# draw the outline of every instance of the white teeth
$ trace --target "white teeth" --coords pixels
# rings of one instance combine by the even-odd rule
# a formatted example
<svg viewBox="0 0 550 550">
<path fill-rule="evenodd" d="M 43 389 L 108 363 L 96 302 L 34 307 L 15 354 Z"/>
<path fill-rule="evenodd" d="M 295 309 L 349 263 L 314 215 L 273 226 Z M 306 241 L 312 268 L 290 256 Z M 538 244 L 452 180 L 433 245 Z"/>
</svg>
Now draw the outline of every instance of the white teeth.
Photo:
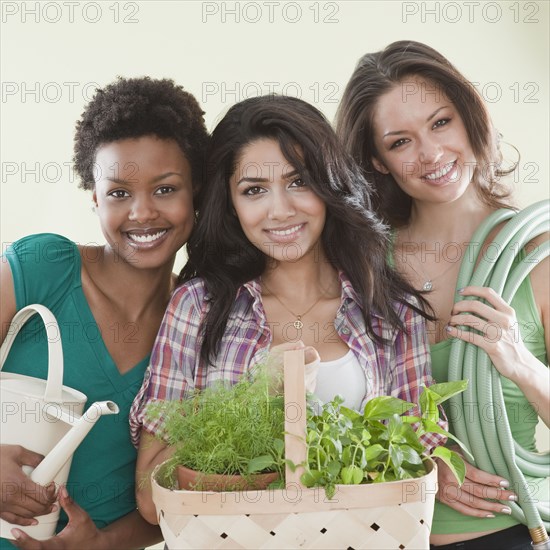
<svg viewBox="0 0 550 550">
<path fill-rule="evenodd" d="M 301 225 L 285 230 L 275 230 L 273 229 L 268 231 L 278 236 L 285 236 L 290 235 L 298 231 L 303 225 L 302 223 Z"/>
<path fill-rule="evenodd" d="M 149 243 L 154 241 L 158 239 L 164 235 L 168 231 L 162 230 L 158 232 L 153 234 L 141 234 L 141 235 L 133 233 L 128 233 L 128 237 L 132 240 L 139 243 Z"/>
<path fill-rule="evenodd" d="M 426 179 L 433 180 L 438 179 L 446 175 L 454 166 L 454 162 L 452 162 L 447 165 L 441 169 L 425 176 Z"/>
</svg>

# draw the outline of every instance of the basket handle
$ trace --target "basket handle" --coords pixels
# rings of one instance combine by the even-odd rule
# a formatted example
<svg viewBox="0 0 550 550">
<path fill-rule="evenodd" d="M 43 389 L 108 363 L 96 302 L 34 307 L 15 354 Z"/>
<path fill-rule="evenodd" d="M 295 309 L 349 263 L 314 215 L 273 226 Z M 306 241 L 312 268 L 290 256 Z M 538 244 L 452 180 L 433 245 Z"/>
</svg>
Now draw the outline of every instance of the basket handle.
<svg viewBox="0 0 550 550">
<path fill-rule="evenodd" d="M 63 363 L 63 352 L 59 327 L 55 317 L 51 311 L 44 306 L 37 304 L 33 304 L 23 308 L 16 313 L 11 322 L 5 339 L 0 349 L 0 372 L 3 367 L 12 345 L 18 333 L 26 322 L 37 313 L 41 316 L 45 326 L 54 326 L 57 331 L 58 337 L 52 341 L 48 340 L 48 375 L 44 399 L 47 402 L 62 403 Z"/>
<path fill-rule="evenodd" d="M 284 394 L 285 416 L 285 457 L 296 464 L 300 464 L 305 462 L 307 458 L 307 448 L 305 438 L 307 421 L 306 417 L 305 360 L 304 350 L 292 350 L 284 352 Z M 303 466 L 298 466 L 293 473 L 287 463 L 285 472 L 287 488 L 291 485 L 303 488 L 299 478 L 303 472 Z"/>
</svg>

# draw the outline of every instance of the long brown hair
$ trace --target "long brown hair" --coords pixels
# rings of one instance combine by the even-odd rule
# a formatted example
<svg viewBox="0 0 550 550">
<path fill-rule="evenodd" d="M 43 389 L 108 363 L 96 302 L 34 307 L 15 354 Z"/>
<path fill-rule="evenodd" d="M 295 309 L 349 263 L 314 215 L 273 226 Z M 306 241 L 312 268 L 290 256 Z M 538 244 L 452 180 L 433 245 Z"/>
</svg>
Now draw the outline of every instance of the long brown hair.
<svg viewBox="0 0 550 550">
<path fill-rule="evenodd" d="M 502 157 L 499 147 L 499 136 L 492 123 L 482 98 L 473 85 L 441 54 L 427 45 L 413 41 L 399 41 L 391 44 L 381 51 L 364 55 L 359 61 L 346 87 L 336 115 L 336 130 L 346 149 L 359 164 L 366 179 L 374 184 L 376 194 L 373 201 L 375 207 L 384 220 L 395 226 L 401 226 L 407 223 L 410 215 L 412 200 L 398 185 L 391 174 L 382 174 L 375 169 L 372 160 L 379 157 L 374 142 L 374 114 L 378 100 L 396 86 L 418 77 L 430 83 L 439 93 L 443 93 L 452 101 L 461 117 L 477 162 L 472 181 L 481 201 L 493 208 L 509 207 L 507 200 L 510 195 L 509 189 L 499 180 L 503 176 L 513 171 L 517 165 L 505 170 L 501 167 Z"/>
</svg>

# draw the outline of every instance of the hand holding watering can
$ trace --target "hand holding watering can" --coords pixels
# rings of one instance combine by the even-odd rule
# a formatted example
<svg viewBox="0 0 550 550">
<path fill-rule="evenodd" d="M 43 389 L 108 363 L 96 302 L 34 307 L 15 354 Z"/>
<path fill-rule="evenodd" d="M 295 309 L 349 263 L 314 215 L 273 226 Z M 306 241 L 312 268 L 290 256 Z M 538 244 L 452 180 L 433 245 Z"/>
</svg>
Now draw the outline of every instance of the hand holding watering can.
<svg viewBox="0 0 550 550">
<path fill-rule="evenodd" d="M 59 506 L 53 504 L 56 486 L 66 483 L 73 453 L 100 417 L 120 412 L 114 401 L 94 402 L 82 416 L 87 397 L 83 393 L 62 385 L 63 375 L 63 356 L 61 340 L 48 342 L 48 379 L 44 380 L 18 374 L 0 372 L 0 440 L 2 457 L 8 458 L 7 472 L 2 467 L 0 480 L 4 484 L 9 481 L 13 482 L 11 502 L 24 495 L 25 508 L 12 507 L 12 517 L 9 511 L 2 511 L 0 522 L 0 537 L 12 538 L 11 528 L 19 527 L 34 538 L 41 540 L 48 538 L 54 534 L 59 514 Z M 19 330 L 29 318 L 38 312 L 46 325 L 57 326 L 56 319 L 48 309 L 40 305 L 31 305 L 20 310 L 13 319 L 7 336 L 0 350 L 0 371 L 3 366 L 12 344 Z M 28 517 L 35 509 L 38 513 L 49 510 L 46 514 L 30 520 L 26 526 L 9 524 L 17 515 Z M 25 480 L 13 468 L 13 459 L 19 460 L 23 470 L 30 478 Z M 30 409 L 38 414 L 21 414 Z"/>
</svg>

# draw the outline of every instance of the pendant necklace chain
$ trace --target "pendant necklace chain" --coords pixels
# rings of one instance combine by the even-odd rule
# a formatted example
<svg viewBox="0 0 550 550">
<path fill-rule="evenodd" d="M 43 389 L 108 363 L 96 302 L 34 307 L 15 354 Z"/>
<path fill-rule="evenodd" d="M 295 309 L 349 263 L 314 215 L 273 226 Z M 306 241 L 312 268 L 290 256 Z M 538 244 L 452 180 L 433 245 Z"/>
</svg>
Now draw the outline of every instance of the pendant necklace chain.
<svg viewBox="0 0 550 550">
<path fill-rule="evenodd" d="M 456 262 L 452 262 L 450 266 L 441 273 L 433 277 L 428 277 L 424 271 L 419 267 L 422 273 L 420 273 L 414 268 L 410 262 L 405 262 L 421 279 L 425 281 L 422 286 L 422 291 L 431 291 L 433 288 L 433 282 L 447 273 L 454 267 L 455 263 Z M 410 235 L 410 229 L 411 228 L 407 227 L 407 234 L 409 242 L 413 242 Z M 414 255 L 416 259 L 416 252 Z"/>
<path fill-rule="evenodd" d="M 261 283 L 264 288 L 282 305 L 284 309 L 297 319 L 293 322 L 293 326 L 298 330 L 301 330 L 303 327 L 303 323 L 301 319 L 311 311 L 320 301 L 324 296 L 322 293 L 309 308 L 304 312 L 300 314 L 295 313 L 286 306 L 283 302 L 272 290 L 268 288 L 264 281 L 262 279 Z"/>
</svg>

